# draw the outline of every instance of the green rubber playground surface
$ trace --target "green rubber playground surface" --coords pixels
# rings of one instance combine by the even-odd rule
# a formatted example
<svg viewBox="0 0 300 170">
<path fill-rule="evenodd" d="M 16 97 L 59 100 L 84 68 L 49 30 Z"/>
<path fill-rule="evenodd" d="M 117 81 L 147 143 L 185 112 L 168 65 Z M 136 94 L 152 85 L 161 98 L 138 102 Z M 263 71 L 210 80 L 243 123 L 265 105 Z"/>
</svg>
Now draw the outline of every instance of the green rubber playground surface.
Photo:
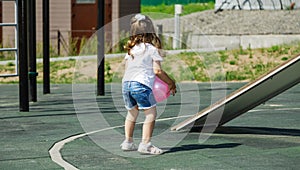
<svg viewBox="0 0 300 170">
<path fill-rule="evenodd" d="M 257 170 L 264 169 L 292 170 L 300 169 L 300 88 L 299 84 L 261 105 L 236 118 L 210 134 L 199 132 L 190 132 L 186 131 L 172 132 L 168 129 L 190 116 L 194 114 L 194 110 L 200 110 L 212 104 L 213 99 L 212 94 L 217 95 L 222 94 L 226 89 L 226 94 L 236 90 L 246 83 L 227 83 L 227 89 L 214 88 L 208 83 L 188 83 L 179 85 L 185 89 L 179 91 L 175 97 L 170 97 L 167 102 L 158 105 L 159 114 L 154 133 L 153 144 L 167 151 L 162 155 L 156 156 L 141 155 L 136 152 L 125 153 L 119 149 L 123 133 L 123 123 L 126 112 L 121 101 L 122 96 L 110 87 L 119 85 L 106 84 L 106 96 L 91 98 L 87 95 L 78 95 L 77 105 L 73 100 L 72 85 L 51 85 L 51 94 L 42 95 L 42 85 L 38 86 L 38 102 L 30 104 L 30 112 L 19 112 L 19 106 L 18 85 L 0 85 L 1 90 L 0 97 L 0 170 L 9 170 L 26 169 L 30 170 L 55 169 L 65 169 L 52 159 L 61 157 L 65 166 L 70 165 L 67 169 L 98 169 L 159 169 L 166 170 L 185 169 L 189 170 L 226 169 L 230 170 L 241 169 Z M 134 136 L 138 145 L 141 134 L 141 124 L 137 124 Z M 59 142 L 63 142 L 58 151 L 59 155 L 50 154 L 49 150 L 55 148 Z M 83 88 L 82 94 L 88 94 Z M 141 113 L 140 120 L 144 120 Z M 159 139 L 168 139 L 163 142 Z M 187 96 L 190 100 L 184 100 Z M 179 139 L 179 135 L 184 136 Z"/>
</svg>

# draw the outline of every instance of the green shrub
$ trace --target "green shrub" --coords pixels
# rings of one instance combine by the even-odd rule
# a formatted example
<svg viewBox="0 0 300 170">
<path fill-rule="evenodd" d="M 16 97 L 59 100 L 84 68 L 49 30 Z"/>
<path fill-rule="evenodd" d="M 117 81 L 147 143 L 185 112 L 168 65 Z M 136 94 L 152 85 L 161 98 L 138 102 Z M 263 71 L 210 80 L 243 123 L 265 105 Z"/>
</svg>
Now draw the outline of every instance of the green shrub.
<svg viewBox="0 0 300 170">
<path fill-rule="evenodd" d="M 267 48 L 267 52 L 272 53 L 279 51 L 280 47 L 277 45 L 275 45 L 269 48 Z"/>
<path fill-rule="evenodd" d="M 245 80 L 246 78 L 246 77 L 242 75 L 239 71 L 230 71 L 226 72 L 226 79 L 227 81 L 238 80 Z"/>
<path fill-rule="evenodd" d="M 235 65 L 236 63 L 236 61 L 232 60 L 228 63 L 231 65 Z"/>
<path fill-rule="evenodd" d="M 239 48 L 239 54 L 242 55 L 247 55 L 248 54 L 247 50 L 244 50 L 241 45 Z"/>
<path fill-rule="evenodd" d="M 229 55 L 227 55 L 225 51 L 220 51 L 219 54 L 220 54 L 220 58 L 221 62 L 224 62 L 228 59 Z"/>
<path fill-rule="evenodd" d="M 141 13 L 143 13 L 150 16 L 153 19 L 155 19 L 170 18 L 174 16 L 174 5 L 170 5 L 160 4 L 162 5 L 150 6 L 141 5 Z M 191 3 L 183 5 L 183 11 L 182 15 L 187 15 L 192 13 L 197 12 L 208 10 L 213 10 L 214 8 L 214 2 L 210 2 L 206 3 Z M 162 15 L 162 12 L 164 14 L 168 14 L 166 15 Z M 161 14 L 157 14 L 157 13 L 161 13 Z"/>
<path fill-rule="evenodd" d="M 15 66 L 15 63 L 9 62 L 6 64 L 9 68 L 11 66 Z"/>
</svg>

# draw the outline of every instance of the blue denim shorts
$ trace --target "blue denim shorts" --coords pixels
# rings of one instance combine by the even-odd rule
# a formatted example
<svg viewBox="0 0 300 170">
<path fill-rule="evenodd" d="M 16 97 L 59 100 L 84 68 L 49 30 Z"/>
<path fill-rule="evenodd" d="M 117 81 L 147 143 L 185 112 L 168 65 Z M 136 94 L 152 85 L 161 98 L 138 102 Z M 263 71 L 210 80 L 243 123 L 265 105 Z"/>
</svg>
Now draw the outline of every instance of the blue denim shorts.
<svg viewBox="0 0 300 170">
<path fill-rule="evenodd" d="M 138 109 L 148 109 L 152 107 L 156 106 L 156 101 L 153 94 L 152 89 L 145 85 L 135 81 L 127 81 L 123 83 L 122 92 L 125 105 L 126 109 L 129 110 L 133 109 L 134 107 L 138 106 Z"/>
</svg>

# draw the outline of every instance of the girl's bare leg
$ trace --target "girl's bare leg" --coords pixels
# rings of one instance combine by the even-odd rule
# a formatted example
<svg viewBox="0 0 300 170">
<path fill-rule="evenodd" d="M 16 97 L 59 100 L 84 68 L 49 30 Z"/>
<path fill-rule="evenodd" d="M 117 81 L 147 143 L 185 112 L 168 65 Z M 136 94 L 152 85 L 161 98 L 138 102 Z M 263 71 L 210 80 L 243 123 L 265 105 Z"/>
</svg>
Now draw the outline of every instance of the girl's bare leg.
<svg viewBox="0 0 300 170">
<path fill-rule="evenodd" d="M 138 107 L 136 107 L 131 110 L 129 110 L 125 121 L 125 137 L 127 141 L 132 142 L 133 142 L 133 134 L 136 121 L 139 111 L 137 108 Z"/>
<path fill-rule="evenodd" d="M 142 142 L 145 143 L 145 144 L 150 142 L 152 135 L 155 123 L 155 121 L 157 113 L 156 107 L 152 107 L 152 108 L 145 110 L 144 109 L 145 117 L 145 121 L 143 125 L 143 131 L 142 138 Z"/>
</svg>

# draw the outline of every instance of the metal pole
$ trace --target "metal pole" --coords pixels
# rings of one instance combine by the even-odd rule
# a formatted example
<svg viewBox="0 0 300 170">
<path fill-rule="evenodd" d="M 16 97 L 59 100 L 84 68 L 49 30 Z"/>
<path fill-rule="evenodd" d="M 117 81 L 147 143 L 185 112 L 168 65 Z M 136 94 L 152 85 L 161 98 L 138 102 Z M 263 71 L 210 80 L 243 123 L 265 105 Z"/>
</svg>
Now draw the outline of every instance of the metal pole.
<svg viewBox="0 0 300 170">
<path fill-rule="evenodd" d="M 57 53 L 59 57 L 60 55 L 60 49 L 61 39 L 61 35 L 60 30 L 57 30 Z"/>
<path fill-rule="evenodd" d="M 18 35 L 19 37 L 18 32 L 18 19 L 19 21 L 18 17 L 19 19 L 18 10 L 18 0 L 16 0 L 15 3 L 15 24 L 16 22 L 15 31 L 15 48 L 18 49 L 18 47 L 19 42 L 18 40 L 19 38 Z M 18 50 L 15 53 L 15 71 L 16 75 L 19 75 L 19 67 L 18 60 L 19 62 Z"/>
<path fill-rule="evenodd" d="M 28 26 L 29 30 L 28 39 L 28 43 L 29 65 L 29 77 L 30 101 L 35 102 L 37 101 L 37 80 L 36 75 L 37 77 L 36 66 L 36 0 L 29 0 L 28 7 Z"/>
<path fill-rule="evenodd" d="M 26 2 L 29 2 L 26 0 L 19 0 L 18 3 L 18 25 L 19 45 L 18 43 L 19 48 L 18 52 L 19 58 L 19 86 L 19 110 L 22 112 L 27 112 L 29 111 L 28 82 L 28 70 L 27 41 L 27 6 Z"/>
<path fill-rule="evenodd" d="M 180 16 L 179 16 L 182 12 L 182 5 L 178 4 L 175 4 L 175 14 L 174 23 L 175 21 L 174 28 L 175 26 L 174 30 L 174 34 L 176 35 L 174 35 L 173 44 L 173 48 L 176 49 L 180 48 Z"/>
<path fill-rule="evenodd" d="M 173 46 L 174 49 L 178 49 L 179 47 L 180 31 L 180 25 L 179 14 L 175 14 L 175 26 L 174 26 L 175 28 L 174 35 L 175 33 L 173 43 L 174 43 Z"/>
<path fill-rule="evenodd" d="M 98 0 L 98 13 L 97 36 L 98 40 L 97 47 L 97 58 L 98 62 L 97 77 L 97 95 L 105 95 L 105 79 L 104 74 L 105 68 L 104 63 L 105 65 L 104 50 L 104 27 L 105 11 L 105 7 L 104 9 L 105 4 L 105 0 Z"/>
<path fill-rule="evenodd" d="M 49 50 L 50 50 L 49 27 L 49 1 L 47 0 L 43 0 L 43 94 L 49 94 L 50 92 L 50 54 Z"/>
</svg>

